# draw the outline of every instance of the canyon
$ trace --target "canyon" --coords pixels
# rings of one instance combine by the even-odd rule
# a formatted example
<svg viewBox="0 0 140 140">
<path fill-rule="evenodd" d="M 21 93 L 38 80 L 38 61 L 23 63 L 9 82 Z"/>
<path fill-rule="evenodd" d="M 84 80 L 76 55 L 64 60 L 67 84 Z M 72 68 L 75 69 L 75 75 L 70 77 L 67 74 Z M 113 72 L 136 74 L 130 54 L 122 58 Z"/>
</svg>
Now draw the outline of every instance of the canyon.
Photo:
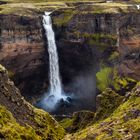
<svg viewBox="0 0 140 140">
<path fill-rule="evenodd" d="M 101 69 L 101 65 L 112 67 L 115 65 L 119 71 L 120 75 L 128 76 L 137 80 L 139 80 L 140 76 L 138 72 L 140 69 L 139 62 L 139 48 L 140 44 L 139 39 L 139 22 L 139 12 L 135 6 L 133 7 L 126 6 L 126 11 L 120 12 L 121 6 L 113 7 L 113 11 L 109 12 L 105 10 L 109 7 L 102 5 L 95 8 L 91 5 L 83 5 L 81 4 L 74 9 L 68 8 L 57 10 L 52 13 L 53 27 L 55 32 L 59 58 L 60 68 L 60 73 L 65 92 L 80 94 L 82 92 L 81 96 L 85 94 L 88 99 L 92 95 L 91 99 L 94 100 L 96 91 L 96 73 Z M 44 31 L 42 24 L 42 13 L 38 14 L 34 13 L 36 15 L 28 16 L 21 16 L 12 14 L 10 15 L 5 14 L 1 15 L 1 32 L 0 63 L 6 67 L 15 83 L 21 91 L 22 95 L 32 103 L 44 93 L 48 88 L 49 83 L 48 78 L 48 72 L 49 64 L 48 51 L 45 46 L 47 42 L 45 38 Z M 87 86 L 91 84 L 89 90 Z M 77 13 L 82 10 L 80 14 Z M 84 100 L 85 96 L 82 97 Z M 85 83 L 90 83 L 86 85 Z"/>
<path fill-rule="evenodd" d="M 76 139 L 93 139 L 114 138 L 119 137 L 123 139 L 135 139 L 139 138 L 139 128 L 136 123 L 139 123 L 139 96 L 140 66 L 140 11 L 136 3 L 130 1 L 122 3 L 117 1 L 112 3 L 106 3 L 102 1 L 93 2 L 57 2 L 27 3 L 23 4 L 18 2 L 15 4 L 11 2 L 4 3 L 0 3 L 0 65 L 0 79 L 1 84 L 0 91 L 0 105 L 5 106 L 7 110 L 11 112 L 18 124 L 26 128 L 27 123 L 34 132 L 32 137 L 51 139 Z M 42 23 L 44 11 L 51 12 L 52 26 L 54 32 L 58 54 L 59 62 L 60 79 L 62 83 L 62 87 L 67 97 L 74 97 L 68 98 L 71 104 L 65 104 L 63 101 L 58 104 L 58 108 L 52 113 L 57 121 L 54 120 L 53 117 L 46 112 L 34 109 L 36 105 L 49 90 L 50 86 L 49 75 L 50 65 L 50 61 L 48 49 L 48 41 L 45 34 L 45 30 Z M 136 127 L 131 130 L 130 124 L 134 123 Z M 0 106 L 0 110 L 9 113 L 5 110 Z M 47 127 L 50 127 L 45 134 L 44 131 Z M 121 128 L 121 122 L 125 129 Z M 123 116 L 118 120 L 120 114 Z M 49 119 L 49 124 L 45 122 Z M 58 128 L 55 132 L 54 127 Z M 15 85 L 10 81 L 13 80 Z M 10 11 L 7 7 L 11 7 Z M 41 120 L 45 117 L 45 121 Z M 31 133 L 29 129 L 27 133 Z M 0 137 L 4 135 L 0 133 Z"/>
</svg>

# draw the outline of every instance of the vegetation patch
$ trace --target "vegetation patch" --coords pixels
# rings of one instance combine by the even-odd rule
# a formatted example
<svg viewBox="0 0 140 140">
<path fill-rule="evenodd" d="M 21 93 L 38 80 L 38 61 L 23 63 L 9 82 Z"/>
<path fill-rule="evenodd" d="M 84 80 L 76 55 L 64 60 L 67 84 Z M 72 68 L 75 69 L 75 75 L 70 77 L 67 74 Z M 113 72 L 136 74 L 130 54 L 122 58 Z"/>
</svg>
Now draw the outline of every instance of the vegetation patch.
<svg viewBox="0 0 140 140">
<path fill-rule="evenodd" d="M 59 27 L 64 26 L 66 26 L 71 19 L 74 15 L 75 14 L 75 10 L 72 8 L 66 8 L 61 10 L 61 14 L 56 15 L 58 16 L 53 16 L 53 21 L 54 25 Z"/>
<path fill-rule="evenodd" d="M 51 117 L 48 113 L 42 110 L 34 108 L 34 116 L 33 121 L 37 124 L 34 128 L 37 134 L 38 134 L 43 138 L 41 139 L 46 139 L 61 140 L 64 136 L 65 132 L 63 128 Z"/>
<path fill-rule="evenodd" d="M 102 67 L 100 71 L 96 73 L 97 83 L 97 87 L 100 91 L 104 91 L 105 89 L 109 87 L 116 91 L 118 93 L 122 95 L 123 95 L 128 91 L 129 91 L 136 85 L 137 81 L 129 77 L 124 77 L 119 75 L 117 69 L 114 67 L 115 68 L 111 67 Z"/>
<path fill-rule="evenodd" d="M 6 71 L 6 70 L 0 63 L 0 72 Z"/>
<path fill-rule="evenodd" d="M 16 122 L 15 118 L 13 118 L 12 114 L 5 108 L 2 106 L 0 106 L 0 138 L 9 139 L 17 139 L 21 140 L 22 139 L 39 140 L 46 139 L 61 140 L 64 136 L 65 133 L 63 128 L 47 113 L 43 111 L 38 109 L 34 109 L 34 118 L 31 118 L 35 125 L 31 127 L 32 126 L 26 125 L 27 126 L 22 126 Z"/>
<path fill-rule="evenodd" d="M 11 113 L 4 107 L 0 106 L 0 138 L 5 139 L 12 139 L 10 140 L 14 139 L 12 140 L 16 139 L 20 139 L 18 140 L 24 139 L 37 140 L 41 139 L 35 132 L 35 131 L 32 127 L 28 126 L 24 127 L 18 124 L 14 118 L 13 117 Z"/>
<path fill-rule="evenodd" d="M 96 101 L 97 99 L 96 103 L 97 101 L 96 107 L 97 105 L 96 109 L 97 108 L 95 117 L 95 121 L 104 119 L 106 118 L 113 113 L 114 110 L 121 104 L 124 97 L 122 96 L 121 96 L 114 91 L 108 88 L 104 91 L 99 95 L 98 94 Z"/>
<path fill-rule="evenodd" d="M 112 78 L 111 78 L 113 70 L 111 67 L 106 67 L 100 70 L 100 71 L 96 73 L 97 83 L 97 88 L 101 91 L 103 91 L 112 84 Z"/>
</svg>

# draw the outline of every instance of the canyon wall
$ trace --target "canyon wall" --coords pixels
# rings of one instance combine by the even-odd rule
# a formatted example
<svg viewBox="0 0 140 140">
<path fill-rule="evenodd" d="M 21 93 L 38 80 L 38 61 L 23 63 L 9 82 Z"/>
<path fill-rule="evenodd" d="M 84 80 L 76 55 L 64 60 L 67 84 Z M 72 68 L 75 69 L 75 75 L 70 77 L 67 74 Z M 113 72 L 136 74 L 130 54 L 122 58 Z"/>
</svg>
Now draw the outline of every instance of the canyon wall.
<svg viewBox="0 0 140 140">
<path fill-rule="evenodd" d="M 46 85 L 48 78 L 48 65 L 48 61 L 45 61 L 48 59 L 47 52 L 44 47 L 45 42 L 43 36 L 42 24 L 42 20 L 40 16 L 34 16 L 30 17 L 11 15 L 1 15 L 0 18 L 1 35 L 0 50 L 0 63 L 4 65 L 9 70 L 9 74 L 11 78 L 15 81 L 15 83 L 20 89 L 23 94 L 26 94 L 26 97 L 30 98 L 32 95 L 39 94 L 41 90 L 42 89 L 46 87 Z"/>
<path fill-rule="evenodd" d="M 93 109 L 95 105 L 92 103 L 95 99 L 95 95 L 97 92 L 96 73 L 104 67 L 116 67 L 120 75 L 133 78 L 137 80 L 140 80 L 139 72 L 140 68 L 139 60 L 140 56 L 139 50 L 140 46 L 140 16 L 139 12 L 135 10 L 131 10 L 127 12 L 121 12 L 121 10 L 116 8 L 117 13 L 100 11 L 96 12 L 89 6 L 79 6 L 75 9 L 68 8 L 56 10 L 53 14 L 52 12 L 53 26 L 56 36 L 56 41 L 58 49 L 61 78 L 65 92 L 77 95 L 83 103 L 86 99 L 90 99 L 88 103 L 85 103 L 84 109 L 88 108 Z M 28 16 L 2 15 L 0 19 L 1 30 L 0 34 L 1 38 L 0 47 L 0 63 L 4 65 L 9 70 L 9 74 L 21 91 L 24 96 L 33 103 L 43 92 L 47 90 L 49 82 L 48 81 L 48 53 L 45 47 L 47 43 L 46 39 L 44 37 L 44 31 L 42 25 L 42 19 L 40 15 Z"/>
<path fill-rule="evenodd" d="M 59 62 L 64 63 L 62 67 L 66 67 L 65 66 L 68 55 L 72 62 L 76 63 L 80 63 L 87 70 L 91 61 L 92 65 L 95 58 L 97 62 L 102 61 L 107 64 L 113 65 L 117 63 L 119 67 L 121 69 L 124 71 L 120 71 L 120 74 L 131 77 L 135 79 L 140 80 L 140 76 L 136 74 L 140 68 L 138 60 L 140 53 L 139 54 L 140 43 L 139 38 L 140 40 L 140 14 L 131 12 L 127 13 L 109 14 L 102 13 L 100 14 L 83 13 L 83 14 L 74 13 L 66 23 L 57 22 L 59 17 L 61 20 L 65 20 L 67 14 L 57 12 L 59 13 L 54 14 L 54 23 L 56 28 L 58 48 L 60 52 L 60 57 L 61 61 Z M 110 57 L 114 54 L 112 53 L 118 53 L 119 60 L 116 63 L 115 59 L 112 61 Z M 75 59 L 74 58 L 76 51 L 79 52 L 79 57 L 81 54 L 81 60 Z M 72 53 L 64 53 L 64 49 L 68 49 L 66 50 Z M 133 66 L 128 67 L 129 64 L 132 64 Z M 135 65 L 134 61 L 138 62 Z M 62 70 L 66 70 L 65 68 Z M 72 67 L 75 68 L 76 66 Z M 92 55 L 92 57 L 89 56 Z"/>
<path fill-rule="evenodd" d="M 95 97 L 99 90 L 103 90 L 98 88 L 97 74 L 98 70 L 102 72 L 99 78 L 100 82 L 108 82 L 110 86 L 114 88 L 115 83 L 110 80 L 116 78 L 123 80 L 121 77 L 128 77 L 136 80 L 140 80 L 139 72 L 140 68 L 139 58 L 140 54 L 139 52 L 140 46 L 139 36 L 140 34 L 140 23 L 139 25 L 140 14 L 131 12 L 127 13 L 91 13 L 90 6 L 85 8 L 81 7 L 77 10 L 71 9 L 63 11 L 58 11 L 52 14 L 53 18 L 54 26 L 59 54 L 60 64 L 60 69 L 63 83 L 65 83 L 65 90 L 69 92 L 69 91 L 77 95 L 82 101 L 82 106 L 89 108 L 95 107 Z M 119 89 L 117 86 L 118 93 L 124 94 L 125 88 L 123 89 L 122 83 L 119 81 L 117 84 L 119 85 Z M 107 76 L 107 75 L 110 70 L 116 73 L 115 77 L 111 75 Z M 132 89 L 134 83 L 128 85 Z M 87 98 L 89 103 L 83 103 Z M 108 70 L 107 73 L 103 73 L 104 69 Z M 105 75 L 106 78 L 102 80 Z M 83 10 L 85 12 L 80 12 Z"/>
</svg>

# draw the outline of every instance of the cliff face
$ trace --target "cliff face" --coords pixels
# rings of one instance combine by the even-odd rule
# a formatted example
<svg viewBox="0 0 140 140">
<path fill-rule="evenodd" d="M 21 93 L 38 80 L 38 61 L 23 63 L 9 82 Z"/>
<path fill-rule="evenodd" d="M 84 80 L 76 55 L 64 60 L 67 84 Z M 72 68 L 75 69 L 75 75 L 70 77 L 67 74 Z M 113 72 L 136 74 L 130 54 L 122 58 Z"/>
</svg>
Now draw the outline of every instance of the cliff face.
<svg viewBox="0 0 140 140">
<path fill-rule="evenodd" d="M 121 18 L 120 22 L 122 22 L 123 23 L 121 27 L 120 28 L 120 45 L 119 50 L 121 57 L 121 63 L 119 68 L 120 74 L 127 76 L 129 76 L 139 81 L 140 79 L 139 71 L 140 69 L 140 14 L 130 14 L 127 19 Z"/>
<path fill-rule="evenodd" d="M 28 17 L 24 16 L 8 15 L 1 15 L 0 18 L 1 35 L 0 50 L 0 63 L 4 65 L 8 69 L 11 76 L 24 95 L 26 95 L 26 97 L 29 97 L 39 92 L 43 89 L 44 83 L 46 84 L 45 80 L 47 79 L 48 73 L 47 69 L 48 71 L 47 57 L 44 45 L 45 42 L 43 36 L 42 24 L 42 20 L 40 16 L 36 16 Z"/>
<path fill-rule="evenodd" d="M 62 10 L 61 9 L 57 11 L 52 14 L 53 18 L 54 27 L 56 35 L 56 40 L 58 48 L 60 64 L 60 68 L 63 82 L 65 86 L 65 90 L 77 94 L 83 100 L 82 105 L 88 108 L 92 108 L 93 102 L 95 99 L 95 93 L 97 93 L 96 89 L 100 86 L 96 82 L 96 78 L 100 80 L 99 83 L 104 82 L 108 82 L 104 87 L 104 89 L 109 86 L 114 88 L 115 84 L 113 80 L 118 78 L 127 77 L 137 80 L 140 80 L 139 73 L 140 67 L 139 58 L 140 52 L 139 54 L 140 44 L 139 46 L 140 25 L 139 23 L 140 15 L 137 11 L 121 12 L 120 8 L 113 8 L 114 12 L 99 11 L 105 8 L 103 7 L 98 7 L 94 10 L 93 6 L 88 6 L 84 5 L 78 7 L 74 9 Z M 119 80 L 119 90 L 117 86 L 118 93 L 125 94 L 121 88 L 123 88 L 122 84 Z M 86 98 L 88 99 L 88 103 L 83 104 Z M 98 77 L 97 72 L 101 70 L 101 74 Z M 106 10 L 110 9 L 107 6 L 105 9 Z M 106 73 L 102 71 L 106 69 Z M 131 85 L 130 88 L 131 88 L 135 85 Z M 108 74 L 110 68 L 110 74 Z"/>
<path fill-rule="evenodd" d="M 113 65 L 117 63 L 120 70 L 121 75 L 129 76 L 135 79 L 140 80 L 140 78 L 138 74 L 138 70 L 140 70 L 139 59 L 139 55 L 140 44 L 139 40 L 140 30 L 139 20 L 140 18 L 140 14 L 136 12 L 136 13 L 131 12 L 127 13 L 90 13 L 90 7 L 86 9 L 86 13 L 82 7 L 77 10 L 72 9 L 67 12 L 62 12 L 62 13 L 58 11 L 58 13 L 54 14 L 54 22 L 56 30 L 57 39 L 58 47 L 60 55 L 60 63 L 63 63 L 62 67 L 62 75 L 66 75 L 63 73 L 67 73 L 66 78 L 69 74 L 66 72 L 64 67 L 70 63 L 67 62 L 67 58 L 71 59 L 71 62 L 78 63 L 81 68 L 78 68 L 82 70 L 85 68 L 88 68 L 90 64 L 94 66 L 98 59 L 98 65 L 102 61 L 106 65 Z M 81 56 L 81 60 L 77 59 L 78 55 Z M 80 10 L 84 11 L 79 14 L 78 11 Z M 64 24 L 61 20 L 67 20 Z M 68 12 L 72 14 L 68 17 Z M 115 56 L 115 52 L 119 56 Z M 76 66 L 72 67 L 75 68 Z"/>
</svg>

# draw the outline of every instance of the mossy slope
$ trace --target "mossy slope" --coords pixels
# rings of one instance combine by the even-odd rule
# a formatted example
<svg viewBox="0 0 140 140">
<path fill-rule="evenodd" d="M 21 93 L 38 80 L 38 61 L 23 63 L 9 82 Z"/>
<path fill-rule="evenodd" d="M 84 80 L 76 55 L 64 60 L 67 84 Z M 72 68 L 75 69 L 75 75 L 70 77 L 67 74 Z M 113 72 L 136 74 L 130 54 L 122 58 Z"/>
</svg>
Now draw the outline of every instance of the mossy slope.
<svg viewBox="0 0 140 140">
<path fill-rule="evenodd" d="M 36 134 L 34 129 L 31 127 L 30 126 L 24 127 L 18 124 L 15 119 L 12 115 L 5 107 L 1 106 L 0 107 L 0 140 L 1 138 L 4 139 L 10 139 L 8 140 L 20 139 L 18 140 L 23 139 L 38 140 L 42 137 L 40 137 Z"/>
<path fill-rule="evenodd" d="M 94 116 L 95 114 L 93 112 L 87 111 L 78 111 L 80 112 L 75 112 L 72 117 L 73 118 L 69 118 L 63 119 L 64 120 L 60 121 L 60 125 L 62 125 L 65 130 L 69 133 L 73 133 L 77 131 L 81 130 L 87 126 L 92 122 L 93 122 Z"/>
<path fill-rule="evenodd" d="M 25 100 L 21 95 L 18 89 L 15 87 L 13 82 L 9 79 L 7 70 L 2 66 L 0 64 L 0 138 L 11 140 L 17 139 L 38 140 L 43 140 L 41 139 L 50 140 L 60 140 L 64 137 L 65 131 L 50 114 L 42 110 L 38 109 L 34 107 Z"/>
<path fill-rule="evenodd" d="M 101 120 L 88 127 L 84 129 L 83 130 L 71 135 L 67 135 L 65 138 L 65 140 L 107 140 L 114 140 L 112 139 L 123 140 L 129 139 L 138 140 L 140 137 L 140 85 L 138 85 L 129 93 L 128 93 L 123 101 L 123 102 L 109 117 L 105 119 L 101 119 Z"/>
</svg>

